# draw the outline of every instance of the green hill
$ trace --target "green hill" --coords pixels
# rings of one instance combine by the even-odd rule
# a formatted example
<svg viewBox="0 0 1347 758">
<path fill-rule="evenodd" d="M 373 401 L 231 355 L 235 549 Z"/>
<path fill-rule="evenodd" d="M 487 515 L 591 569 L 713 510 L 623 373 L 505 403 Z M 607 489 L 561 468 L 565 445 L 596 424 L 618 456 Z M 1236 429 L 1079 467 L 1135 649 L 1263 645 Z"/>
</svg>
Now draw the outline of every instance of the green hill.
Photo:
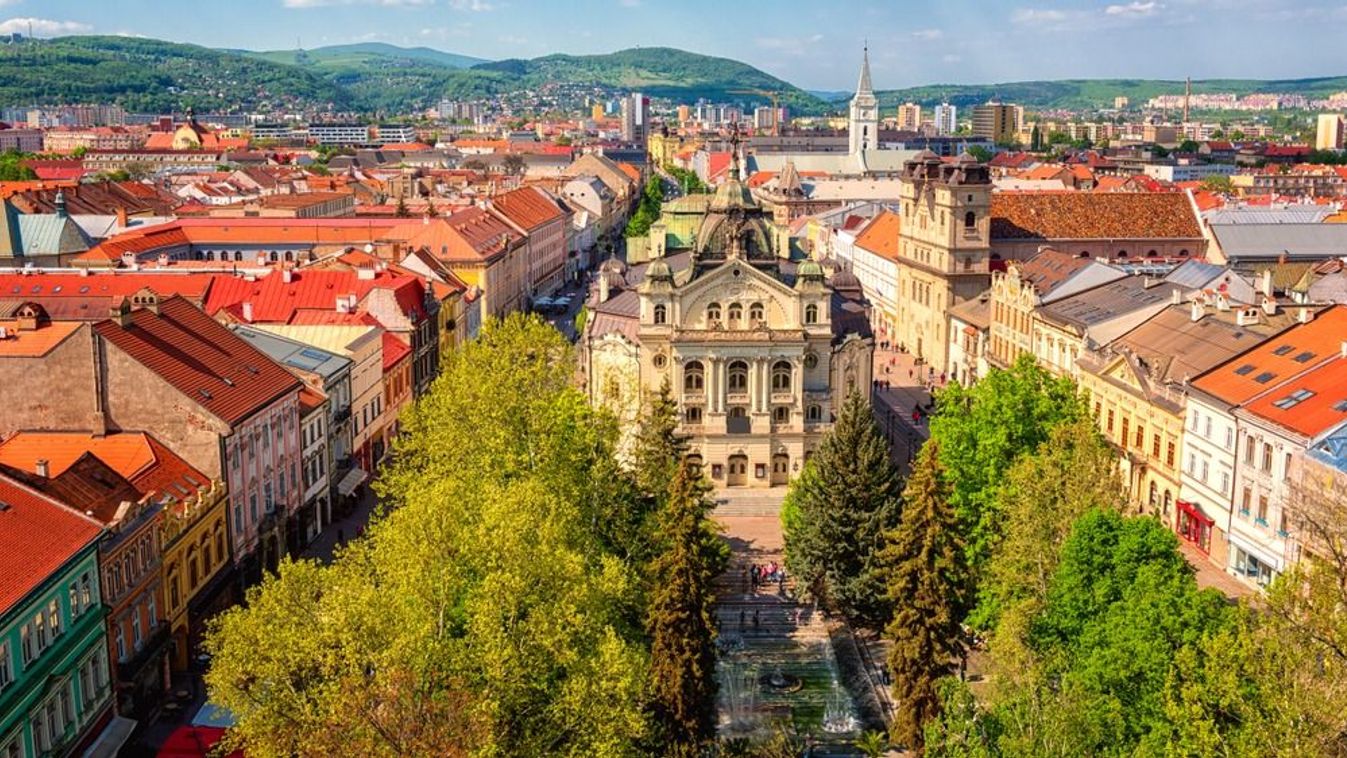
<svg viewBox="0 0 1347 758">
<path fill-rule="evenodd" d="M 211 111 L 287 109 L 299 107 L 350 107 L 349 95 L 330 81 L 302 69 L 197 46 L 141 38 L 108 36 L 76 36 L 45 40 L 29 40 L 0 47 L 0 103 L 12 105 L 116 102 L 132 112 L 157 112 L 188 106 Z"/>
<path fill-rule="evenodd" d="M 307 50 L 248 51 L 243 50 L 231 51 L 252 57 L 290 65 L 311 66 L 317 68 L 333 68 L 373 63 L 381 59 L 399 59 L 453 68 L 464 69 L 487 62 L 483 59 L 422 47 L 405 48 L 385 43 L 373 42 L 328 46 Z"/>
<path fill-rule="evenodd" d="M 1135 105 L 1161 94 L 1183 94 L 1184 81 L 1130 79 L 1032 81 L 977 85 L 931 85 L 895 90 L 888 90 L 877 93 L 884 108 L 910 101 L 930 105 L 946 101 L 962 108 L 996 99 L 1036 108 L 1086 109 L 1111 107 L 1115 96 L 1125 96 Z M 1209 79 L 1192 81 L 1193 93 L 1232 93 L 1243 95 L 1258 92 L 1272 92 L 1301 94 L 1312 97 L 1320 97 L 1347 89 L 1347 76 L 1286 80 Z"/>
<path fill-rule="evenodd" d="M 689 102 L 702 98 L 715 101 L 737 101 L 766 104 L 768 97 L 735 91 L 764 90 L 782 93 L 781 102 L 797 112 L 820 112 L 826 107 L 822 100 L 786 82 L 739 61 L 687 52 L 671 48 L 655 47 L 627 49 L 609 54 L 580 56 L 556 54 L 530 60 L 512 59 L 477 65 L 472 70 L 495 72 L 515 77 L 526 86 L 535 87 L 554 82 L 593 84 L 622 89 L 638 89 L 651 95 Z"/>
</svg>

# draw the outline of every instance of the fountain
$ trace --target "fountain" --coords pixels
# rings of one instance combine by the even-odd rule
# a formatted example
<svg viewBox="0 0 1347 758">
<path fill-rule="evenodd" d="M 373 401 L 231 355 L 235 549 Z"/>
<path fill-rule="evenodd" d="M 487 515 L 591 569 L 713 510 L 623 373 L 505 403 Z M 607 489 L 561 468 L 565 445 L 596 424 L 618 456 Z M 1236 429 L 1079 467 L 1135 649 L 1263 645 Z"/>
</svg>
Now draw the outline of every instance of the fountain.
<svg viewBox="0 0 1347 758">
<path fill-rule="evenodd" d="M 745 733 L 752 732 L 756 729 L 759 716 L 757 708 L 759 680 L 758 665 L 743 661 L 733 661 L 726 666 L 720 683 L 725 705 L 723 712 L 726 718 L 724 725 L 730 732 Z"/>
<path fill-rule="evenodd" d="M 857 731 L 859 724 L 858 719 L 851 712 L 850 701 L 847 695 L 840 686 L 837 680 L 833 679 L 824 707 L 821 727 L 824 732 L 830 734 L 847 734 Z"/>
</svg>

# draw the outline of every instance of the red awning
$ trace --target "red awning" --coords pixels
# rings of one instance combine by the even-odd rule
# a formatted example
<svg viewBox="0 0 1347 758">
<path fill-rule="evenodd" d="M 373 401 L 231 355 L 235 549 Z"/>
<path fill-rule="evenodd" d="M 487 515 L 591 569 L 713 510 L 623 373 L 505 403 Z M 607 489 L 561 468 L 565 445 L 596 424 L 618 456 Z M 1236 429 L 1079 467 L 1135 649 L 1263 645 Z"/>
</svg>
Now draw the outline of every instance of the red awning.
<svg viewBox="0 0 1347 758">
<path fill-rule="evenodd" d="M 158 758 L 207 758 L 211 753 L 211 749 L 222 740 L 226 730 L 218 727 L 184 725 L 172 733 L 157 754 Z M 243 751 L 234 751 L 225 758 L 243 758 Z"/>
<path fill-rule="evenodd" d="M 1197 504 L 1182 500 L 1176 500 L 1177 509 L 1187 514 L 1192 518 L 1200 522 L 1209 528 L 1214 524 L 1214 519 L 1205 515 Z"/>
</svg>

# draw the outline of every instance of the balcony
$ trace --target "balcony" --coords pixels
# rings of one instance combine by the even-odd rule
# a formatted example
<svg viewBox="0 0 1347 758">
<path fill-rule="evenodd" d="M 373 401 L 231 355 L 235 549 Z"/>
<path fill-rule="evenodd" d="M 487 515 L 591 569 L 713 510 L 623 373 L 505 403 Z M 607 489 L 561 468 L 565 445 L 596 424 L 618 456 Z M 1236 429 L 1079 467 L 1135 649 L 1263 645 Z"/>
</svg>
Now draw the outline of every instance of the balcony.
<svg viewBox="0 0 1347 758">
<path fill-rule="evenodd" d="M 732 391 L 727 394 L 727 405 L 747 405 L 749 401 L 749 394 L 745 391 Z"/>
<path fill-rule="evenodd" d="M 771 403 L 777 405 L 790 405 L 794 403 L 795 395 L 789 390 L 773 390 L 771 394 Z"/>
</svg>

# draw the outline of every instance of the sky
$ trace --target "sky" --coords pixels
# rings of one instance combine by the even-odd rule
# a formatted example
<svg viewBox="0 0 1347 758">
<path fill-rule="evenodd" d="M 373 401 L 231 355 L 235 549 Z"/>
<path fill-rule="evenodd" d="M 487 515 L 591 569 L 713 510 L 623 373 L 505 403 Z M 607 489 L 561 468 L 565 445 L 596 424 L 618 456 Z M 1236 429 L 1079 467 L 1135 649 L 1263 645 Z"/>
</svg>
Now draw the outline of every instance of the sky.
<svg viewBox="0 0 1347 758">
<path fill-rule="evenodd" d="M 1347 0 L 1027 0 L 1013 3 L 996 0 L 603 0 L 222 0 L 183 3 L 178 0 L 0 0 L 0 33 L 33 31 L 39 37 L 89 33 L 138 35 L 218 47 L 257 49 L 288 49 L 367 41 L 429 47 L 483 58 L 534 57 L 551 53 L 602 53 L 631 47 L 668 46 L 741 60 L 803 88 L 822 90 L 854 90 L 863 45 L 869 43 L 875 88 L 885 89 L 928 84 L 967 84 L 1067 78 L 1288 78 L 1347 75 L 1343 44 L 1347 39 Z"/>
</svg>

